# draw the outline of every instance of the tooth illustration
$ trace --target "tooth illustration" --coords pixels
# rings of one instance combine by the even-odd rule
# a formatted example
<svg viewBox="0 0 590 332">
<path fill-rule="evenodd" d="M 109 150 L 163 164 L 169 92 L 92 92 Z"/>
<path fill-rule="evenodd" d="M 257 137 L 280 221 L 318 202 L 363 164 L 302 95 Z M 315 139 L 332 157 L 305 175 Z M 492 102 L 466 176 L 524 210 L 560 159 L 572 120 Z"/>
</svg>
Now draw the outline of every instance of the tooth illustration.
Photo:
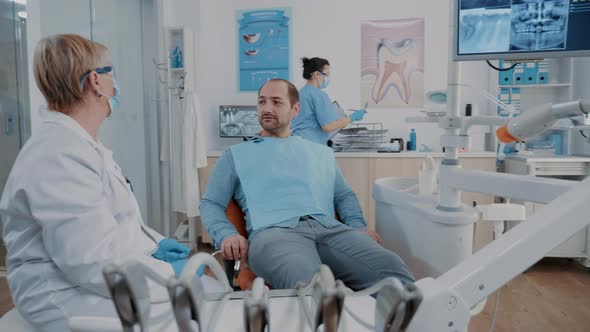
<svg viewBox="0 0 590 332">
<path fill-rule="evenodd" d="M 394 88 L 402 101 L 408 105 L 412 93 L 410 84 L 411 76 L 418 68 L 419 55 L 415 40 L 406 38 L 398 42 L 394 42 L 387 40 L 381 40 L 377 46 L 377 67 L 378 73 L 372 91 L 372 99 L 377 104 L 384 99 L 390 89 Z"/>
<path fill-rule="evenodd" d="M 248 33 L 242 34 L 242 38 L 249 44 L 253 44 L 257 42 L 260 38 L 260 32 L 256 32 L 258 33 Z"/>
<path fill-rule="evenodd" d="M 245 50 L 244 53 L 249 56 L 254 56 L 258 54 L 259 50 Z"/>
</svg>

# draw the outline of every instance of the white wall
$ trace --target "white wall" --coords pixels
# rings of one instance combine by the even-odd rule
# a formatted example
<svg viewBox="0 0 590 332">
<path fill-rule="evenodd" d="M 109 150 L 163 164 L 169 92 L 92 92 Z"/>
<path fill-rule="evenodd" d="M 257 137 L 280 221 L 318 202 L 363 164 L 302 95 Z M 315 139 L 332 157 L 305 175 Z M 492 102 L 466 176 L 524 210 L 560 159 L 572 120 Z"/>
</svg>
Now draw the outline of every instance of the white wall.
<svg viewBox="0 0 590 332">
<path fill-rule="evenodd" d="M 425 91 L 445 88 L 448 56 L 448 0 L 378 0 L 362 2 L 343 2 L 339 0 L 254 0 L 248 1 L 222 0 L 209 1 L 163 0 L 164 18 L 165 24 L 176 26 L 185 25 L 191 28 L 197 37 L 197 86 L 203 108 L 206 112 L 206 122 L 208 130 L 208 146 L 210 150 L 221 149 L 241 140 L 219 138 L 218 108 L 219 104 L 256 104 L 256 93 L 241 93 L 237 91 L 236 44 L 236 11 L 240 9 L 251 9 L 277 7 L 292 7 L 291 76 L 293 83 L 300 88 L 305 83 L 301 76 L 300 57 L 320 56 L 331 62 L 332 81 L 327 93 L 345 108 L 359 108 L 360 101 L 360 23 L 366 20 L 425 18 Z M 366 121 L 383 123 L 389 131 L 388 136 L 407 139 L 409 128 L 416 128 L 419 142 L 438 148 L 441 131 L 435 125 L 407 124 L 404 117 L 422 114 L 415 109 L 394 109 L 377 108 L 369 110 Z M 488 81 L 488 70 L 482 62 L 464 64 L 463 82 L 487 89 Z M 464 102 L 480 103 L 479 109 L 485 109 L 485 102 L 480 98 L 473 98 L 473 92 L 466 90 Z M 482 150 L 482 135 L 477 135 L 473 150 Z"/>
</svg>

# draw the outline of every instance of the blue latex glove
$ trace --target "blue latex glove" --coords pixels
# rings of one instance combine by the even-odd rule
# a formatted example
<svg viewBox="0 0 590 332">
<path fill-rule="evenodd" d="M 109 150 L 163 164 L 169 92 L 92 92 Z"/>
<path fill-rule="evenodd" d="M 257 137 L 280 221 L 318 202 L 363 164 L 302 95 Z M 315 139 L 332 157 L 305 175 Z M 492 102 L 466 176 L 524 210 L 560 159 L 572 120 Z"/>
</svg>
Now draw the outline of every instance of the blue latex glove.
<svg viewBox="0 0 590 332">
<path fill-rule="evenodd" d="M 359 110 L 358 110 L 352 113 L 350 116 L 352 122 L 357 122 L 362 120 L 367 111 L 363 109 Z"/>
<path fill-rule="evenodd" d="M 191 250 L 186 246 L 173 239 L 169 238 L 165 238 L 158 243 L 158 247 L 156 251 L 152 256 L 157 259 L 170 263 L 183 259 L 187 258 Z"/>
<path fill-rule="evenodd" d="M 186 265 L 187 259 L 182 259 L 170 263 L 175 273 L 176 277 L 179 277 L 185 265 Z M 198 277 L 203 276 L 205 269 L 205 265 L 201 265 L 198 269 L 197 272 Z"/>
</svg>

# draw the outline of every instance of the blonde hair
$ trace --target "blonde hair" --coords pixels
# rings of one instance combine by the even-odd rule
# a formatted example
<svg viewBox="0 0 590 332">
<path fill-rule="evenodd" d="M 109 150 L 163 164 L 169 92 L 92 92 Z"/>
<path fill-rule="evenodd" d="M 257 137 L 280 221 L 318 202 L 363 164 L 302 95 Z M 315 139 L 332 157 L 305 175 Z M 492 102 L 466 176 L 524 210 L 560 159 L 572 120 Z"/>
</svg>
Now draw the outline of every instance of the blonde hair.
<svg viewBox="0 0 590 332">
<path fill-rule="evenodd" d="M 96 69 L 106 58 L 108 50 L 104 45 L 73 34 L 60 34 L 43 38 L 37 45 L 34 58 L 34 71 L 36 83 L 47 101 L 49 108 L 66 114 L 70 107 L 81 102 L 84 94 L 84 86 L 80 80 L 89 71 Z"/>
</svg>

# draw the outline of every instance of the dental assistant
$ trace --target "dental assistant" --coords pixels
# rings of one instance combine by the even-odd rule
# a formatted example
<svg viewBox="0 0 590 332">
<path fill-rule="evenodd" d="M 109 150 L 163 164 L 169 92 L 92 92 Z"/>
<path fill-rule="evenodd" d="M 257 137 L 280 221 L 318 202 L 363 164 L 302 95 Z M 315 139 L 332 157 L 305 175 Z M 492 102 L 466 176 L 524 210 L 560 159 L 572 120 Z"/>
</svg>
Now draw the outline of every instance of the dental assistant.
<svg viewBox="0 0 590 332">
<path fill-rule="evenodd" d="M 118 263 L 131 259 L 138 260 L 166 278 L 174 275 L 174 265 L 179 265 L 188 255 L 190 249 L 174 240 L 166 238 L 144 225 L 136 199 L 111 152 L 98 141 L 97 134 L 102 123 L 110 114 L 119 111 L 119 90 L 109 59 L 107 47 L 77 35 L 64 34 L 52 36 L 42 39 L 35 50 L 34 73 L 37 84 L 51 110 L 21 150 L 9 176 L 0 203 L 0 215 L 3 226 L 3 239 L 7 249 L 7 277 L 13 300 L 21 316 L 38 331 L 69 331 L 68 319 L 75 316 L 117 317 L 102 275 L 102 268 L 109 263 Z M 149 294 L 161 293 L 166 298 L 166 288 L 154 285 Z"/>
<path fill-rule="evenodd" d="M 366 113 L 365 109 L 356 111 L 349 116 L 341 117 L 336 111 L 327 94 L 323 90 L 330 84 L 330 65 L 327 59 L 315 57 L 310 59 L 306 58 L 302 58 L 303 70 L 303 78 L 307 80 L 306 84 L 299 92 L 301 106 L 299 115 L 294 119 L 291 128 L 294 134 L 323 145 L 326 145 L 331 133 L 341 129 L 347 126 L 353 122 L 361 121 Z"/>
</svg>

